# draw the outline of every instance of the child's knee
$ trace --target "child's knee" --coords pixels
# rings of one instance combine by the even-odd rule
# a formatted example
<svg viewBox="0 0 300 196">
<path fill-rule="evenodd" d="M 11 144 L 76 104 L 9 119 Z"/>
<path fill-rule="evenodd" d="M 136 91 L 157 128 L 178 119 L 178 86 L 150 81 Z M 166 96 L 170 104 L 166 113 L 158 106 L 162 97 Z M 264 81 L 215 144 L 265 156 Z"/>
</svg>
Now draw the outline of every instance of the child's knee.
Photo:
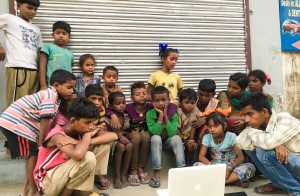
<svg viewBox="0 0 300 196">
<path fill-rule="evenodd" d="M 117 153 L 118 152 L 122 152 L 122 154 L 125 150 L 125 145 L 119 142 L 116 146 Z"/>
<path fill-rule="evenodd" d="M 81 161 L 82 162 L 84 162 L 85 168 L 87 170 L 91 171 L 95 169 L 96 163 L 96 159 L 94 153 L 93 153 L 89 151 L 87 151 L 85 155 Z"/>
<path fill-rule="evenodd" d="M 133 144 L 130 142 L 126 144 L 125 150 L 127 151 L 131 151 L 133 148 Z"/>
<path fill-rule="evenodd" d="M 151 138 L 151 144 L 157 145 L 161 144 L 160 145 L 162 144 L 162 140 L 160 136 L 156 135 L 153 135 Z"/>
</svg>

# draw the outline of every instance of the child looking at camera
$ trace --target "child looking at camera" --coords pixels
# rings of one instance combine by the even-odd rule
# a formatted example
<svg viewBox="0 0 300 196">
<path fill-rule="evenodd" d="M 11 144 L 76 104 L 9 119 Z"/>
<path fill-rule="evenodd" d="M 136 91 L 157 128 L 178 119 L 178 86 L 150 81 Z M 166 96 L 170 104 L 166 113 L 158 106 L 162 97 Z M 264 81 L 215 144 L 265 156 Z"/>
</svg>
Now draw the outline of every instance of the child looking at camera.
<svg viewBox="0 0 300 196">
<path fill-rule="evenodd" d="M 197 148 L 198 144 L 195 140 L 195 128 L 192 127 L 192 122 L 198 118 L 196 117 L 200 115 L 200 112 L 196 106 L 197 96 L 197 94 L 193 89 L 189 88 L 183 90 L 179 92 L 179 107 L 177 110 L 179 123 L 178 121 L 178 133 L 179 135 L 183 141 L 185 148 L 185 155 L 186 165 L 188 166 L 192 165 L 193 155 L 194 157 L 194 152 Z"/>
<path fill-rule="evenodd" d="M 77 85 L 76 87 L 78 94 L 79 97 L 85 97 L 85 89 L 87 86 L 93 84 L 97 84 L 100 88 L 101 80 L 100 76 L 94 74 L 96 65 L 96 62 L 94 56 L 90 54 L 85 54 L 81 56 L 80 57 L 79 62 L 79 66 L 82 72 L 82 73 L 76 76 L 77 80 Z"/>
<path fill-rule="evenodd" d="M 72 51 L 67 49 L 66 46 L 71 36 L 71 28 L 69 24 L 63 21 L 58 21 L 53 24 L 52 31 L 53 31 L 52 36 L 54 40 L 54 43 L 44 44 L 41 49 L 39 58 L 40 62 L 39 67 L 40 89 L 43 90 L 50 86 L 50 78 L 53 72 L 58 69 L 62 69 L 68 71 L 72 73 L 72 66 L 74 62 L 73 53 Z"/>
<path fill-rule="evenodd" d="M 104 106 L 106 106 L 106 108 L 109 104 L 108 97 L 112 92 L 122 92 L 122 88 L 117 85 L 116 82 L 118 81 L 118 77 L 119 73 L 117 68 L 113 66 L 106 66 L 103 70 L 103 74 L 102 79 L 103 79 L 105 83 L 100 85 L 104 93 Z"/>
<path fill-rule="evenodd" d="M 152 165 L 154 172 L 153 176 L 149 183 L 150 187 L 156 188 L 160 187 L 160 179 L 161 161 L 162 147 L 167 148 L 172 148 L 176 158 L 177 167 L 185 167 L 184 147 L 181 138 L 177 135 L 178 123 L 178 117 L 177 113 L 168 116 L 169 104 L 170 106 L 169 90 L 162 86 L 158 86 L 153 89 L 151 93 L 152 102 L 154 107 L 154 109 L 149 110 L 146 115 L 146 120 L 151 137 L 151 151 Z"/>
<path fill-rule="evenodd" d="M 108 97 L 109 104 L 109 108 L 117 115 L 119 120 L 122 127 L 119 129 L 113 129 L 111 126 L 111 120 L 108 116 L 104 118 L 107 127 L 109 131 L 115 132 L 118 136 L 118 141 L 114 143 L 112 151 L 114 162 L 115 175 L 114 178 L 113 187 L 116 189 L 120 189 L 124 188 L 128 186 L 127 175 L 132 155 L 132 143 L 128 140 L 126 136 L 130 131 L 130 118 L 128 114 L 124 113 L 126 103 L 125 99 L 125 95 L 121 92 L 112 92 Z M 121 172 L 121 165 L 123 165 L 123 168 Z"/>
<path fill-rule="evenodd" d="M 217 112 L 213 112 L 207 116 L 206 121 L 206 125 L 208 126 L 209 134 L 207 134 L 203 137 L 201 149 L 199 155 L 199 161 L 202 163 L 196 163 L 193 165 L 197 165 L 224 164 L 224 162 L 227 166 L 225 184 L 236 184 L 243 188 L 247 188 L 249 185 L 249 179 L 254 176 L 255 172 L 255 168 L 253 164 L 249 163 L 244 163 L 244 157 L 242 151 L 235 145 L 236 138 L 235 134 L 227 131 L 226 119 L 222 113 Z M 211 156 L 211 160 L 206 159 L 206 155 L 208 148 Z"/>
</svg>

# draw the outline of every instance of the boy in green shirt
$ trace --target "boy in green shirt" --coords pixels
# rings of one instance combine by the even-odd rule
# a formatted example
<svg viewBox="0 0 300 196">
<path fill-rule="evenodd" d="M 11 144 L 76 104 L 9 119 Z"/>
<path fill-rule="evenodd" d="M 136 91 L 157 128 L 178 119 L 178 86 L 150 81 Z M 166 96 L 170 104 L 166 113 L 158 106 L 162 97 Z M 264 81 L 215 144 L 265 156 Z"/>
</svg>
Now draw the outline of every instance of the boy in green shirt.
<svg viewBox="0 0 300 196">
<path fill-rule="evenodd" d="M 160 179 L 161 161 L 162 147 L 166 148 L 172 148 L 173 151 L 176 157 L 177 167 L 185 167 L 185 162 L 184 149 L 183 144 L 181 138 L 177 135 L 178 119 L 177 113 L 171 116 L 168 116 L 169 105 L 170 101 L 168 89 L 162 86 L 158 86 L 153 89 L 151 93 L 152 102 L 153 102 L 154 109 L 148 111 L 146 115 L 146 119 L 149 131 L 151 135 L 151 149 L 152 165 L 154 172 L 154 174 L 150 181 L 149 185 L 154 188 L 160 187 Z"/>
</svg>

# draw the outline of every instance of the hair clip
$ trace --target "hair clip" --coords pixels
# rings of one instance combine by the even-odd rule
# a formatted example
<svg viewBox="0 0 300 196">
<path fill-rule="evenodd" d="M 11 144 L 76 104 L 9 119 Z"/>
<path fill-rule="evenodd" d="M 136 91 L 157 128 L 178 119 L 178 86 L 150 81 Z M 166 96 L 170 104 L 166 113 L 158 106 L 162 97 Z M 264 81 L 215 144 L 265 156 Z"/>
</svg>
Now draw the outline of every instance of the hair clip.
<svg viewBox="0 0 300 196">
<path fill-rule="evenodd" d="M 168 48 L 168 44 L 164 43 L 159 43 L 159 49 L 160 51 L 164 51 Z"/>
<path fill-rule="evenodd" d="M 215 110 L 205 110 L 202 114 L 203 117 L 207 117 L 209 115 L 214 112 L 218 112 L 222 114 L 224 116 L 229 116 L 229 115 L 231 111 L 231 107 L 228 108 L 223 110 L 223 109 L 219 107 L 220 108 L 218 108 Z"/>
<path fill-rule="evenodd" d="M 178 53 L 179 53 L 179 51 L 176 47 L 174 50 Z"/>
<path fill-rule="evenodd" d="M 265 73 L 266 77 L 265 76 L 266 79 L 268 84 L 270 85 L 271 83 L 271 79 L 270 75 L 266 74 Z"/>
</svg>

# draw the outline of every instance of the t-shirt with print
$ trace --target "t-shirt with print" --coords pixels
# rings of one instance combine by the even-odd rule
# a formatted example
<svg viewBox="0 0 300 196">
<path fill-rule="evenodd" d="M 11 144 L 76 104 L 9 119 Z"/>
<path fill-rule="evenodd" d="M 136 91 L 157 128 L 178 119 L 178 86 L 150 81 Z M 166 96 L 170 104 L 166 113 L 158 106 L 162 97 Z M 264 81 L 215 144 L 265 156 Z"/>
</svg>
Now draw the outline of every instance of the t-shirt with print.
<svg viewBox="0 0 300 196">
<path fill-rule="evenodd" d="M 166 73 L 161 70 L 160 70 L 151 74 L 149 79 L 148 82 L 149 83 L 155 87 L 158 86 L 163 86 L 167 88 L 169 90 L 170 94 L 170 101 L 172 102 L 176 102 L 177 94 L 179 89 L 183 88 L 183 83 L 179 75 L 176 73 L 170 72 L 172 73 Z"/>
<path fill-rule="evenodd" d="M 235 160 L 236 159 L 236 155 L 233 148 L 234 145 L 236 140 L 236 135 L 233 133 L 227 131 L 225 135 L 225 137 L 222 143 L 218 144 L 215 143 L 213 137 L 211 133 L 207 134 L 203 137 L 202 144 L 210 148 L 210 154 L 212 159 L 211 162 L 215 164 L 216 163 L 230 163 L 230 162 Z"/>
<path fill-rule="evenodd" d="M 0 126 L 14 133 L 30 140 L 37 143 L 37 137 L 38 139 L 41 118 L 48 118 L 53 119 L 57 113 L 60 103 L 60 99 L 58 99 L 58 95 L 56 89 L 50 86 L 48 89 L 40 91 L 32 95 L 28 95 L 21 98 L 16 101 L 12 104 L 4 111 L 0 117 Z"/>
<path fill-rule="evenodd" d="M 44 44 L 42 48 L 41 47 L 41 52 L 45 52 L 43 53 L 47 54 L 47 65 L 46 78 L 48 85 L 49 87 L 50 85 L 50 78 L 53 72 L 58 69 L 62 69 L 67 71 L 72 72 L 72 66 L 74 62 L 73 52 L 72 51 L 65 48 L 62 48 L 52 43 L 48 44 Z"/>
<path fill-rule="evenodd" d="M 37 70 L 38 49 L 43 45 L 40 31 L 38 27 L 28 22 L 17 16 L 10 14 L 2 14 L 0 17 L 0 30 L 4 31 L 6 43 L 6 54 L 7 60 L 6 67 L 16 67 L 32 69 Z"/>
</svg>

